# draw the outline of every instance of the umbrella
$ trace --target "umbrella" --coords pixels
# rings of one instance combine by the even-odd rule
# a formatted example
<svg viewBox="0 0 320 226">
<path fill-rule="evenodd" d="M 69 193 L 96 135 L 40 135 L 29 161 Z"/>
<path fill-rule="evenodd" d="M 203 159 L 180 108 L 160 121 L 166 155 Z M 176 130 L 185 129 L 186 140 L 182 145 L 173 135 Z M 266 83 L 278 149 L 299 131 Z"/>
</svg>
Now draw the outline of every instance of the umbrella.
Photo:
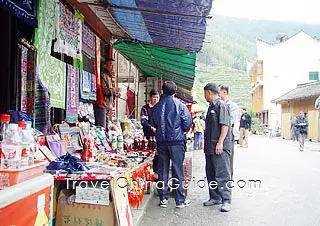
<svg viewBox="0 0 320 226">
<path fill-rule="evenodd" d="M 191 111 L 193 113 L 200 112 L 202 112 L 206 109 L 204 107 L 198 104 L 192 104 Z"/>
</svg>

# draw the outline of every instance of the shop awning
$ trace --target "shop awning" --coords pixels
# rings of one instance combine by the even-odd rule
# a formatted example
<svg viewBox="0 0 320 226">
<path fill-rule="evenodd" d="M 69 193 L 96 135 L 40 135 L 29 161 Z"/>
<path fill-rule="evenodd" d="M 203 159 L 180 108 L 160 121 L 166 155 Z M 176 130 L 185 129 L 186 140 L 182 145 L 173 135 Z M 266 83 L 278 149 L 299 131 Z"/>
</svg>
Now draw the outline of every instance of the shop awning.
<svg viewBox="0 0 320 226">
<path fill-rule="evenodd" d="M 80 0 L 78 1 L 93 6 L 104 7 L 105 13 L 100 10 L 99 17 L 105 16 L 108 17 L 108 11 L 110 12 L 116 23 L 120 25 L 132 39 L 145 43 L 153 44 L 159 46 L 187 50 L 192 52 L 196 52 L 200 51 L 205 36 L 206 28 L 206 19 L 207 19 L 212 6 L 212 0 L 125 0 L 105 0 L 101 1 L 91 0 Z"/>
<path fill-rule="evenodd" d="M 145 75 L 150 76 L 161 78 L 161 77 L 165 80 L 170 80 L 174 81 L 177 85 L 188 90 L 191 90 L 193 85 L 195 73 L 196 53 L 190 53 L 185 50 L 180 50 L 170 49 L 162 47 L 158 47 L 146 44 L 137 43 L 126 41 L 118 41 L 112 45 L 113 47 L 129 60 L 133 62 Z"/>
</svg>

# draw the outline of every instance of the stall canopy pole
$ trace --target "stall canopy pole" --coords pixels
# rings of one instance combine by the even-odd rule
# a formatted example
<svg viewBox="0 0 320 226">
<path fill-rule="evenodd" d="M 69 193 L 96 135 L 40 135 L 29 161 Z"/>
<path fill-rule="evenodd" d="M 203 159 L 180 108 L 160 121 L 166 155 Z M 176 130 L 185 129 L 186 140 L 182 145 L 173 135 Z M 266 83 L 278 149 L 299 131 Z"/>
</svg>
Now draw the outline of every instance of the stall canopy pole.
<svg viewBox="0 0 320 226">
<path fill-rule="evenodd" d="M 119 86 L 118 86 L 119 70 L 119 52 L 117 52 L 117 69 L 116 80 L 115 85 L 116 83 L 116 88 L 117 90 Z M 116 116 L 117 120 L 119 116 L 118 109 L 119 109 L 118 106 L 118 98 L 116 98 Z"/>
</svg>

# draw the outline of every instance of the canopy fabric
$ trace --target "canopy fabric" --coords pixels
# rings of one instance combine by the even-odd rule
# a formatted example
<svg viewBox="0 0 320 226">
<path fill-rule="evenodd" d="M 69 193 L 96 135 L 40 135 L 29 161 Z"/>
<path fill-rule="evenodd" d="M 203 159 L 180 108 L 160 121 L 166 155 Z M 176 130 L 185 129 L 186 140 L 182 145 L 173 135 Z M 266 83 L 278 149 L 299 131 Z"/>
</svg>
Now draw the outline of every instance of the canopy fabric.
<svg viewBox="0 0 320 226">
<path fill-rule="evenodd" d="M 208 16 L 212 6 L 212 0 L 136 0 L 105 0 L 104 2 L 110 10 L 117 23 L 120 24 L 133 39 L 146 43 L 151 43 L 160 46 L 186 50 L 193 52 L 197 52 L 200 51 L 205 36 L 206 28 L 206 19 Z"/>
<path fill-rule="evenodd" d="M 148 76 L 161 77 L 165 80 L 170 80 L 174 81 L 177 85 L 188 90 L 191 90 L 193 85 L 195 73 L 196 53 L 190 53 L 185 50 L 178 50 L 170 49 L 162 47 L 158 47 L 146 44 L 136 43 L 131 42 L 127 41 L 118 41 L 112 45 L 119 52 L 130 61 L 132 61 L 144 74 Z"/>
</svg>

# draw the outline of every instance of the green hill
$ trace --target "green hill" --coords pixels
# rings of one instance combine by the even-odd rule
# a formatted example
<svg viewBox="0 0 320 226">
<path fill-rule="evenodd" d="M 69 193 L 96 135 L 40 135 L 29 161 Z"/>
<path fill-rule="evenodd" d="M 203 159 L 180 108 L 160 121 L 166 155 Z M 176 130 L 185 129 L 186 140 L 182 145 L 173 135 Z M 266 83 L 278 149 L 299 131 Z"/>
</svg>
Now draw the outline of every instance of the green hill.
<svg viewBox="0 0 320 226">
<path fill-rule="evenodd" d="M 312 36 L 320 36 L 320 25 L 298 23 L 294 22 L 283 22 L 267 21 L 243 19 L 214 15 L 212 20 L 208 24 L 205 42 L 201 51 L 198 55 L 196 77 L 194 85 L 194 89 L 196 92 L 195 100 L 204 105 L 206 104 L 204 99 L 202 90 L 207 82 L 214 82 L 229 85 L 231 92 L 231 98 L 242 106 L 249 106 L 251 101 L 248 93 L 250 89 L 250 83 L 249 78 L 246 72 L 246 65 L 247 61 L 254 61 L 257 55 L 256 50 L 256 39 L 258 38 L 273 43 L 278 42 L 275 38 L 279 35 L 286 35 L 291 36 L 302 30 Z"/>
</svg>

